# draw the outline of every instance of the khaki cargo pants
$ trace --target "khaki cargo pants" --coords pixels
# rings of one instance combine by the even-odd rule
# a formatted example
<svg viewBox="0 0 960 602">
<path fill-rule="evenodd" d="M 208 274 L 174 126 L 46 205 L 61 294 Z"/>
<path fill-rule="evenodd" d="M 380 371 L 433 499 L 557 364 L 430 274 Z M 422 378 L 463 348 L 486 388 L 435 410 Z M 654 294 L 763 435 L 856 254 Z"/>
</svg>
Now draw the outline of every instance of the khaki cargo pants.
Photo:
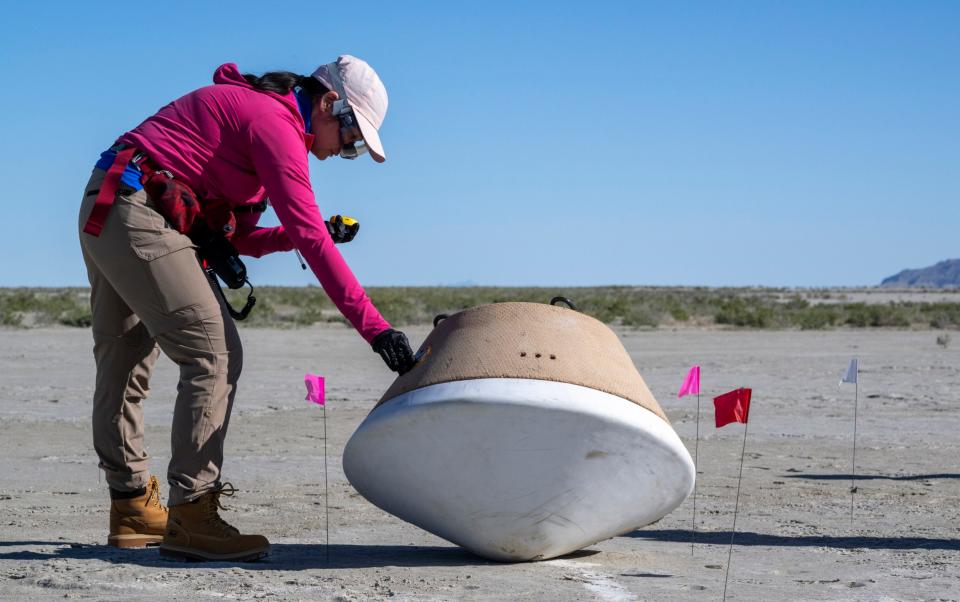
<svg viewBox="0 0 960 602">
<path fill-rule="evenodd" d="M 170 228 L 144 191 L 136 191 L 121 185 L 99 238 L 82 232 L 106 172 L 96 168 L 85 190 L 79 215 L 80 241 L 90 281 L 96 379 L 92 416 L 94 445 L 110 488 L 129 492 L 147 485 L 149 478 L 145 446 L 142 403 L 149 393 L 149 378 L 161 350 L 179 366 L 180 377 L 171 433 L 172 453 L 168 468 L 169 506 L 191 501 L 217 485 L 223 460 L 224 441 L 242 362 L 242 348 L 235 324 L 202 269 L 190 239 Z"/>
</svg>

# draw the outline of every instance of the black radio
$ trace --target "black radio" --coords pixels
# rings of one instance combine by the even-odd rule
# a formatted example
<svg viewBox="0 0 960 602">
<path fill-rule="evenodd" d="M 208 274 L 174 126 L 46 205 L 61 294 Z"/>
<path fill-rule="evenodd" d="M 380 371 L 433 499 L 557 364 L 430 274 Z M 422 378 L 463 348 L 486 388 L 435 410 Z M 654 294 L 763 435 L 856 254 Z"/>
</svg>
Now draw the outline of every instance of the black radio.
<svg viewBox="0 0 960 602">
<path fill-rule="evenodd" d="M 245 266 L 241 259 L 237 250 L 223 234 L 202 226 L 194 228 L 191 234 L 191 239 L 197 246 L 197 251 L 200 258 L 204 263 L 204 268 L 211 282 L 218 290 L 223 298 L 229 312 L 232 317 L 237 320 L 242 320 L 246 318 L 256 303 L 256 299 L 253 295 L 253 287 L 248 280 Z M 231 289 L 239 289 L 246 285 L 250 286 L 250 292 L 243 308 L 239 311 L 234 310 L 222 292 L 217 276 Z"/>
</svg>

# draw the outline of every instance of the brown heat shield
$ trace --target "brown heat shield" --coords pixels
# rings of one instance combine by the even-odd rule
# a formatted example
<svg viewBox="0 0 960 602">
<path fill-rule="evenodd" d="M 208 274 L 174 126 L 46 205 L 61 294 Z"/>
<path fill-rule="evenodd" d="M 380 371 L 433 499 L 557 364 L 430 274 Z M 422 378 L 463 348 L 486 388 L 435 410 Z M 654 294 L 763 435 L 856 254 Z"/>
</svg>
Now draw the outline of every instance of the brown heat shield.
<svg viewBox="0 0 960 602">
<path fill-rule="evenodd" d="M 609 393 L 636 403 L 669 422 L 615 333 L 600 321 L 574 310 L 547 304 L 509 302 L 477 306 L 447 317 L 436 326 L 421 346 L 422 357 L 415 367 L 395 380 L 377 405 L 409 391 L 436 384 L 462 380 L 490 378 L 519 378 L 561 382 L 579 385 Z"/>
</svg>

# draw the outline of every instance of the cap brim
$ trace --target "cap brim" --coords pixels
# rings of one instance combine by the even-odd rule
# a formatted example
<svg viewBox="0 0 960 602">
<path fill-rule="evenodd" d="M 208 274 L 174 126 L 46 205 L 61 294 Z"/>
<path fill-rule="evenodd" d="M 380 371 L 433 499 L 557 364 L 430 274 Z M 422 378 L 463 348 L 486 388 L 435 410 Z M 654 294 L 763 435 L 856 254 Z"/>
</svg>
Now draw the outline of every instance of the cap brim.
<svg viewBox="0 0 960 602">
<path fill-rule="evenodd" d="M 385 154 L 383 148 L 377 129 L 370 120 L 354 107 L 352 107 L 355 114 L 365 143 L 371 156 L 376 162 L 381 163 L 385 162 Z"/>
</svg>

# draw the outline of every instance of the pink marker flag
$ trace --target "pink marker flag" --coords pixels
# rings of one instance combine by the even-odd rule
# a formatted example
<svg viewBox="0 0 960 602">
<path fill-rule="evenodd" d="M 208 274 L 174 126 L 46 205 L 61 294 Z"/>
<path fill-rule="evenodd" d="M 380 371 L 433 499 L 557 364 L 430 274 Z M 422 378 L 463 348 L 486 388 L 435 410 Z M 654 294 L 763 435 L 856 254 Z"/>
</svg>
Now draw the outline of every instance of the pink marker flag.
<svg viewBox="0 0 960 602">
<path fill-rule="evenodd" d="M 324 377 L 311 374 L 305 374 L 305 382 L 307 393 L 305 400 L 324 406 L 325 404 L 325 396 Z"/>
<path fill-rule="evenodd" d="M 686 395 L 691 394 L 700 394 L 700 367 L 697 365 L 693 365 L 690 369 L 682 384 L 678 394 L 678 398 L 681 398 Z"/>
</svg>

